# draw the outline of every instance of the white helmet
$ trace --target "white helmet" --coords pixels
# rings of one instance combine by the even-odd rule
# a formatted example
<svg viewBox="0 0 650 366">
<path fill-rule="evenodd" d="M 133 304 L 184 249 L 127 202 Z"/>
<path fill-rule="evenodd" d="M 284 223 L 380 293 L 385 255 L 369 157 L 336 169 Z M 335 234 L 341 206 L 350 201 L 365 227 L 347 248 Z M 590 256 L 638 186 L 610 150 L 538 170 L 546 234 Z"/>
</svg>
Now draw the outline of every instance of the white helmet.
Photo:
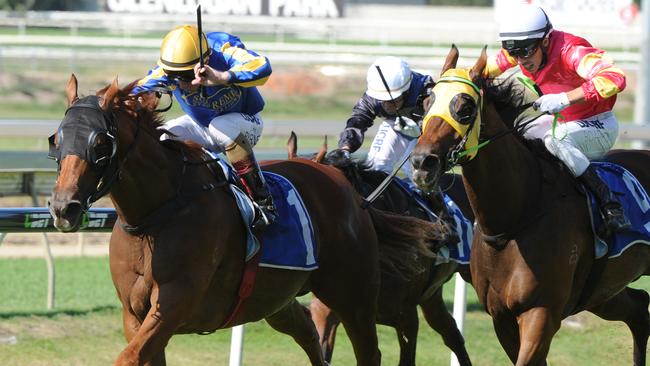
<svg viewBox="0 0 650 366">
<path fill-rule="evenodd" d="M 552 30 L 552 25 L 543 9 L 537 6 L 525 5 L 520 5 L 513 9 L 510 9 L 508 13 L 501 21 L 499 33 L 499 40 L 503 42 L 508 40 L 515 41 L 530 40 L 534 39 L 538 40 L 543 38 Z"/>
<path fill-rule="evenodd" d="M 388 101 L 392 99 L 396 99 L 405 92 L 409 88 L 412 78 L 412 72 L 407 62 L 399 58 L 391 56 L 379 57 L 369 68 L 367 74 L 367 89 L 366 94 L 376 99 L 383 101 Z M 380 69 L 386 84 L 385 85 L 379 72 L 378 68 Z M 390 91 L 388 93 L 386 85 Z"/>
</svg>

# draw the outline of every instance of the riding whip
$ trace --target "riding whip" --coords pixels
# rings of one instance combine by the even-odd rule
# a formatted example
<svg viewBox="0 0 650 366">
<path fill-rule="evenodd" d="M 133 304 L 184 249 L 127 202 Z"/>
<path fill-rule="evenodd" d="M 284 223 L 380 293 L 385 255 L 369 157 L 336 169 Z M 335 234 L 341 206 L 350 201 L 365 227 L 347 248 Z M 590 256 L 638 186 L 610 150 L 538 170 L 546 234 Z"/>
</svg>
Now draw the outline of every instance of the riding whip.
<svg viewBox="0 0 650 366">
<path fill-rule="evenodd" d="M 203 35 L 202 31 L 201 8 L 201 4 L 199 3 L 196 8 L 197 26 L 198 30 L 199 52 L 199 60 L 200 68 L 204 68 L 204 63 L 202 45 L 202 35 Z M 206 89 L 201 85 L 199 86 L 201 98 L 206 98 L 207 94 Z"/>
<path fill-rule="evenodd" d="M 375 65 L 376 68 L 379 74 L 381 80 L 388 93 L 389 97 L 391 98 L 391 102 L 394 104 L 395 100 L 392 95 L 392 94 L 379 65 Z M 400 114 L 398 109 L 396 108 L 397 119 L 399 124 L 400 128 L 404 128 L 405 127 L 405 123 L 402 118 L 401 114 Z"/>
<path fill-rule="evenodd" d="M 411 151 L 418 141 L 418 139 L 413 139 L 409 144 L 406 149 L 403 155 L 395 166 L 393 170 L 378 186 L 378 187 L 365 198 L 363 200 L 361 207 L 365 209 L 376 200 L 378 196 L 382 194 L 384 190 L 388 187 L 392 179 L 397 173 L 408 159 L 410 156 Z"/>
</svg>

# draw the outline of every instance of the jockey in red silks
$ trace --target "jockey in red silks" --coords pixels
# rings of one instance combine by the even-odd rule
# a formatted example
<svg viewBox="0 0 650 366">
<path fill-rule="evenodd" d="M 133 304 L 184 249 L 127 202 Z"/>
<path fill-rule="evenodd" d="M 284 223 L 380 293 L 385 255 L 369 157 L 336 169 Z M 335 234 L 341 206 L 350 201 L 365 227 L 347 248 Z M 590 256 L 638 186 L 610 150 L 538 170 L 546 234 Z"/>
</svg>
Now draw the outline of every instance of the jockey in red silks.
<svg viewBox="0 0 650 366">
<path fill-rule="evenodd" d="M 530 139 L 541 138 L 547 149 L 564 163 L 574 175 L 589 189 L 593 192 L 601 205 L 607 227 L 611 233 L 628 228 L 630 224 L 620 203 L 597 174 L 589 160 L 601 158 L 612 148 L 618 136 L 618 121 L 612 112 L 617 96 L 627 85 L 623 71 L 617 67 L 605 51 L 596 48 L 583 38 L 553 29 L 552 25 L 543 9 L 536 6 L 522 5 L 502 20 L 499 36 L 503 48 L 488 60 L 486 70 L 487 76 L 494 77 L 510 68 L 518 65 L 523 73 L 537 84 L 543 93 L 534 103 L 533 107 L 546 114 L 527 126 L 523 136 Z M 555 117 L 560 111 L 557 128 L 553 128 Z"/>
<path fill-rule="evenodd" d="M 187 25 L 174 28 L 163 39 L 157 64 L 134 88 L 133 94 L 150 91 L 162 86 L 170 89 L 185 113 L 181 117 L 167 121 L 161 128 L 171 133 L 162 135 L 161 139 L 191 140 L 212 151 L 223 152 L 232 164 L 256 205 L 256 217 L 252 225 L 254 229 L 263 229 L 275 220 L 277 213 L 272 197 L 267 188 L 254 154 L 253 149 L 260 137 L 263 129 L 263 121 L 260 114 L 264 106 L 264 100 L 256 87 L 264 84 L 272 72 L 269 60 L 246 48 L 238 37 L 222 32 L 215 32 L 198 35 L 197 27 Z M 200 57 L 205 60 L 201 69 Z"/>
</svg>

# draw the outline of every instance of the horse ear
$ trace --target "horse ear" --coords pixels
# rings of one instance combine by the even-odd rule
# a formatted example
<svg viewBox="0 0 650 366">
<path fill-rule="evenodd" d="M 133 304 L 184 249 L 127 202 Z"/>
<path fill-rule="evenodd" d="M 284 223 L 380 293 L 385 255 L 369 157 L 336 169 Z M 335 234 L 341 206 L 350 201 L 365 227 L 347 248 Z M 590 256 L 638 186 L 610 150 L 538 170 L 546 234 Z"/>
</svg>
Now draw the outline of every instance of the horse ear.
<svg viewBox="0 0 650 366">
<path fill-rule="evenodd" d="M 479 58 L 475 64 L 471 69 L 469 73 L 470 77 L 471 77 L 472 81 L 476 81 L 477 79 L 483 75 L 487 62 L 487 45 L 485 45 L 482 50 Z"/>
<path fill-rule="evenodd" d="M 447 70 L 457 67 L 456 66 L 459 55 L 459 52 L 455 44 L 452 44 L 451 48 L 448 54 L 444 64 L 441 71 L 440 75 L 444 74 Z"/>
<path fill-rule="evenodd" d="M 69 108 L 78 98 L 78 82 L 76 76 L 72 73 L 66 87 L 66 94 L 68 105 Z"/>
<path fill-rule="evenodd" d="M 325 135 L 324 139 L 324 143 L 322 144 L 320 149 L 319 151 L 313 159 L 314 162 L 318 163 L 322 163 L 322 162 L 325 157 L 327 153 L 328 147 L 327 139 L 327 135 Z"/>
<path fill-rule="evenodd" d="M 103 96 L 100 103 L 100 107 L 105 111 L 108 111 L 112 105 L 115 97 L 117 94 L 119 90 L 117 77 L 116 77 L 106 91 Z"/>
<path fill-rule="evenodd" d="M 296 158 L 297 154 L 297 136 L 294 131 L 291 131 L 290 137 L 289 138 L 287 142 L 287 145 L 288 159 L 291 159 Z"/>
</svg>

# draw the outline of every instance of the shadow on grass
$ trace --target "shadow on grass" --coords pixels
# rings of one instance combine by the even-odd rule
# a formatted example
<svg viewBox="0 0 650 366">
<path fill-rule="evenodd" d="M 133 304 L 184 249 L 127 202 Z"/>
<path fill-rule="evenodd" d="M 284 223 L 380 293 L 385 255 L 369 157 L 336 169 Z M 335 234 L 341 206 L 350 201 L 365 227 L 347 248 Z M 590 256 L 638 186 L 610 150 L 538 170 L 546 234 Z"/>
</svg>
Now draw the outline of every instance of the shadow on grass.
<svg viewBox="0 0 650 366">
<path fill-rule="evenodd" d="M 119 310 L 119 306 L 113 305 L 102 305 L 104 306 L 99 306 L 89 309 L 82 310 L 72 309 L 61 309 L 27 312 L 8 312 L 0 313 L 0 319 L 10 319 L 24 317 L 31 317 L 36 316 L 40 317 L 53 318 L 60 315 L 77 316 L 82 316 L 99 313 L 115 311 Z"/>
</svg>

